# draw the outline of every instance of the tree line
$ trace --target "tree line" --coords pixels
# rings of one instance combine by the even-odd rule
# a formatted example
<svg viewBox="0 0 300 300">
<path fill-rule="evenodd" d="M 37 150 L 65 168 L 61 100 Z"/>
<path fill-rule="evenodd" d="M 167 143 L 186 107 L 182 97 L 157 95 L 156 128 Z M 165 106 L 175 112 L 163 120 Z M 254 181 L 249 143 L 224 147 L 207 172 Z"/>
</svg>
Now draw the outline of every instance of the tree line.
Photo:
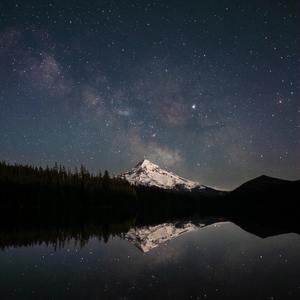
<svg viewBox="0 0 300 300">
<path fill-rule="evenodd" d="M 62 205 L 67 202 L 78 203 L 87 203 L 100 204 L 104 205 L 113 199 L 135 199 L 136 195 L 135 188 L 122 178 L 110 176 L 107 170 L 102 173 L 95 174 L 91 173 L 83 166 L 72 170 L 56 163 L 53 167 L 38 167 L 29 165 L 11 164 L 4 162 L 0 162 L 0 205 L 13 206 L 17 206 L 21 207 L 30 204 L 34 206 L 40 206 L 46 203 L 53 205 Z"/>
</svg>

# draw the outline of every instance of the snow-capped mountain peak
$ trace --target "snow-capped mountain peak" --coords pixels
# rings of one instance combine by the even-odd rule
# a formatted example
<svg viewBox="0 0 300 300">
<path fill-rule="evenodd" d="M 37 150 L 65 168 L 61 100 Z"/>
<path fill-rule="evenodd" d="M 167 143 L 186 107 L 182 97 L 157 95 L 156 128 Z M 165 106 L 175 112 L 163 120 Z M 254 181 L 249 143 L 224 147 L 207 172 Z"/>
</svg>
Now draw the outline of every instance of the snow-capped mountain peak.
<svg viewBox="0 0 300 300">
<path fill-rule="evenodd" d="M 139 167 L 142 168 L 152 170 L 159 169 L 159 166 L 146 159 L 143 160 L 137 164 L 135 168 Z"/>
<path fill-rule="evenodd" d="M 119 176 L 125 179 L 132 184 L 136 185 L 153 186 L 164 189 L 174 189 L 185 190 L 202 189 L 206 189 L 206 187 L 200 184 L 181 177 L 168 171 L 162 169 L 157 165 L 146 159 L 137 164 L 134 168 L 129 171 L 122 174 Z"/>
</svg>

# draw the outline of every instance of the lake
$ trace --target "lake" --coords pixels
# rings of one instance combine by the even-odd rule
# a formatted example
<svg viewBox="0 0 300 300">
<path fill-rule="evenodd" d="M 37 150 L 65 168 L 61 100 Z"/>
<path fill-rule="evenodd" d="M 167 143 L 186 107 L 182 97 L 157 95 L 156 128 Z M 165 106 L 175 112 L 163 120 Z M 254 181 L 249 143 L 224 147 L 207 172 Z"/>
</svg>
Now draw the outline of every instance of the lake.
<svg viewBox="0 0 300 300">
<path fill-rule="evenodd" d="M 203 218 L 195 220 L 176 220 L 141 226 L 126 224 L 111 224 L 100 228 L 95 225 L 64 229 L 58 228 L 33 228 L 21 230 L 11 229 L 1 233 L 0 266 L 0 299 L 160 299 L 300 299 L 300 235 L 296 233 L 270 234 L 259 235 L 244 230 L 233 222 L 218 218 Z"/>
</svg>

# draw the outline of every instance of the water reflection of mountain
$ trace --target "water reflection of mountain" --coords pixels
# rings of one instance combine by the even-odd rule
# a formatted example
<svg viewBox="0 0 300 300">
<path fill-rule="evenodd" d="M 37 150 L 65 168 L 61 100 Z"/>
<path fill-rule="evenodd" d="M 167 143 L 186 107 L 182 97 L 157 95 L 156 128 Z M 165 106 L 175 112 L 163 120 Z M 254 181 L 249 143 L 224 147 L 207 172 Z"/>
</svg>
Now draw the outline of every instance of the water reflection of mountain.
<svg viewBox="0 0 300 300">
<path fill-rule="evenodd" d="M 166 223 L 159 224 L 154 226 L 149 226 L 135 227 L 130 229 L 124 236 L 124 238 L 135 245 L 140 250 L 145 253 L 168 241 L 188 233 L 204 227 L 218 221 L 218 219 L 212 218 L 208 219 L 204 219 L 196 221 L 177 221 Z"/>
<path fill-rule="evenodd" d="M 138 248 L 143 252 L 147 252 L 156 247 L 160 244 L 164 243 L 181 235 L 195 230 L 198 228 L 196 225 L 190 222 L 183 223 L 179 226 L 175 223 L 176 224 L 170 223 L 165 223 L 154 226 L 150 226 L 138 228 L 134 228 L 130 229 L 128 233 L 124 236 L 126 240 L 131 242 Z M 201 224 L 198 226 L 205 226 L 205 224 Z"/>
</svg>

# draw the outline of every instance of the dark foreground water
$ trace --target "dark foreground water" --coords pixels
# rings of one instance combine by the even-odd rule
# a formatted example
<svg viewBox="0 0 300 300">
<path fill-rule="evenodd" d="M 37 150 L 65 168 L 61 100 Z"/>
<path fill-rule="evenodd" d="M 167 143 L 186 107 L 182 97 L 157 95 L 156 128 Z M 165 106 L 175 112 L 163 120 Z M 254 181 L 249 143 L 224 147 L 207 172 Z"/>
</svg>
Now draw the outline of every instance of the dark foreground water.
<svg viewBox="0 0 300 300">
<path fill-rule="evenodd" d="M 300 236 L 295 233 L 287 233 L 263 238 L 245 231 L 231 222 L 217 220 L 190 222 L 186 220 L 181 222 L 156 224 L 152 226 L 143 226 L 119 230 L 117 225 L 104 234 L 96 234 L 97 228 L 77 235 L 76 230 L 69 234 L 57 230 L 57 241 L 53 235 L 53 228 L 50 234 L 39 230 L 26 232 L 20 242 L 20 233 L 12 232 L 2 237 L 0 256 L 0 299 L 164 299 L 300 299 Z"/>
</svg>

